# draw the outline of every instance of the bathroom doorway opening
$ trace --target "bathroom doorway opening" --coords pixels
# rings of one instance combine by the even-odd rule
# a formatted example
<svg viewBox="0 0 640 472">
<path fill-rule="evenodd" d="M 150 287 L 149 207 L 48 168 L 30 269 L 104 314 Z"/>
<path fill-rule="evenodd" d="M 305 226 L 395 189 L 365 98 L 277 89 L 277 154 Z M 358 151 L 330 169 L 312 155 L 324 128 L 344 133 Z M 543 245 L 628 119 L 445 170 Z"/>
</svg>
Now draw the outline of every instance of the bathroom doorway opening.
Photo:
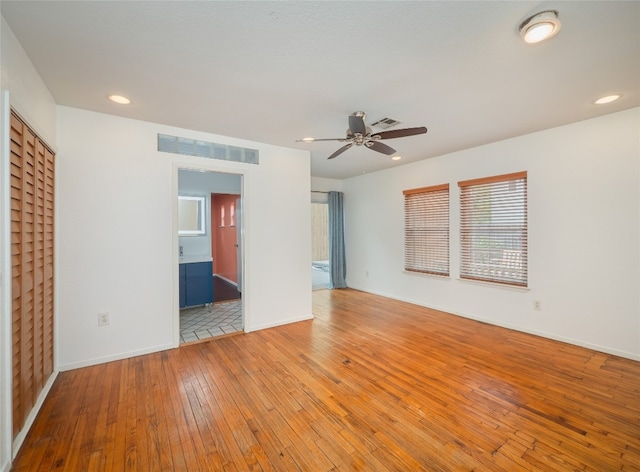
<svg viewBox="0 0 640 472">
<path fill-rule="evenodd" d="M 189 233 L 179 230 L 179 283 L 180 303 L 179 318 L 180 344 L 196 342 L 212 338 L 244 332 L 243 286 L 242 282 L 243 272 L 243 175 L 203 170 L 178 169 L 178 198 L 197 198 L 202 204 L 200 210 L 203 223 L 202 230 Z"/>
</svg>

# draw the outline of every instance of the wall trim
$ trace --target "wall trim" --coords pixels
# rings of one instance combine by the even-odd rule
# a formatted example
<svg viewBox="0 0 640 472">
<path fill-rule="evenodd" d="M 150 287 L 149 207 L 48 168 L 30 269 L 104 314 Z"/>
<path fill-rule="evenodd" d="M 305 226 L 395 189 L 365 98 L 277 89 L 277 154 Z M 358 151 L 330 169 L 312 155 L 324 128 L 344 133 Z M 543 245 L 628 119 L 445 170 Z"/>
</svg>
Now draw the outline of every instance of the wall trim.
<svg viewBox="0 0 640 472">
<path fill-rule="evenodd" d="M 62 364 L 58 365 L 59 372 L 62 372 L 80 368 L 92 366 L 114 361 L 122 360 L 142 355 L 151 354 L 171 349 L 178 348 L 172 343 L 168 343 L 138 350 L 124 352 L 112 355 L 94 358 L 83 361 L 66 364 Z"/>
<path fill-rule="evenodd" d="M 25 424 L 21 431 L 18 433 L 13 441 L 11 458 L 14 459 L 19 451 L 43 404 L 51 389 L 58 375 L 59 371 L 54 371 L 47 381 L 43 389 L 40 393 L 36 402 L 26 419 Z"/>
<path fill-rule="evenodd" d="M 213 273 L 214 277 L 217 277 L 223 280 L 228 283 L 237 287 L 237 282 L 235 282 L 219 274 L 217 274 Z"/>
<path fill-rule="evenodd" d="M 412 304 L 457 316 L 512 330 L 541 337 L 548 339 L 565 343 L 599 352 L 629 359 L 631 360 L 640 361 L 640 354 L 636 354 L 631 352 L 622 351 L 572 338 L 558 335 L 539 330 L 525 328 L 507 323 L 502 324 L 498 324 L 491 320 L 471 314 L 467 313 L 453 311 L 449 309 L 426 304 L 409 298 L 400 297 L 383 292 L 376 291 L 355 287 L 350 288 L 364 292 Z"/>
<path fill-rule="evenodd" d="M 12 332 L 11 327 L 12 309 L 11 302 L 10 225 L 9 168 L 9 155 L 10 95 L 8 91 L 2 90 L 0 97 L 0 176 L 2 180 L 0 186 L 1 191 L 0 196 L 0 299 L 0 470 L 8 472 L 11 466 L 12 414 Z"/>
<path fill-rule="evenodd" d="M 245 333 L 247 333 L 285 325 L 298 322 L 311 320 L 315 318 L 313 314 L 308 315 L 297 318 L 290 318 L 286 320 L 282 320 L 276 323 L 271 323 L 254 326 L 250 328 L 245 327 Z"/>
</svg>

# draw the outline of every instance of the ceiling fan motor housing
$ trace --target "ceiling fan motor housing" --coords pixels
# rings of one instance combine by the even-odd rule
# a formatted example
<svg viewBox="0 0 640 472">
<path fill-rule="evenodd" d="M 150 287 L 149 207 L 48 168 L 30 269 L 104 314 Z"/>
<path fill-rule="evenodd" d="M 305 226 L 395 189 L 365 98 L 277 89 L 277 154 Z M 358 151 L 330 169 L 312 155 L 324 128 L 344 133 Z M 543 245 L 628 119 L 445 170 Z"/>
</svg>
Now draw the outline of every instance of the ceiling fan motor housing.
<svg viewBox="0 0 640 472">
<path fill-rule="evenodd" d="M 370 140 L 376 138 L 375 136 L 371 136 L 371 132 L 372 132 L 371 128 L 367 126 L 365 129 L 367 134 L 356 133 L 352 132 L 350 128 L 346 132 L 347 140 L 353 140 L 354 144 L 359 146 L 365 144 Z"/>
</svg>

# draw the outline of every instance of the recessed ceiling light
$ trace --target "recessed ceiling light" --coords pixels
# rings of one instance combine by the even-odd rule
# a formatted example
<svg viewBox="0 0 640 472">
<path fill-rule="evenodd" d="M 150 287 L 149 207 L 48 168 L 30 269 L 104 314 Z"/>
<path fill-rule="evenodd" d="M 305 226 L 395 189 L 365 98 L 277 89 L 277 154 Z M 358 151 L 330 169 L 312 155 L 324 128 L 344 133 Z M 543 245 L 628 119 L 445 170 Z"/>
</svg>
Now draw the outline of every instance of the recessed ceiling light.
<svg viewBox="0 0 640 472">
<path fill-rule="evenodd" d="M 131 103 L 131 100 L 126 97 L 118 95 L 110 95 L 108 98 L 112 101 L 119 104 L 126 105 Z"/>
<path fill-rule="evenodd" d="M 599 105 L 604 104 L 610 103 L 617 100 L 622 96 L 618 94 L 613 94 L 615 95 L 610 95 L 602 97 L 596 100 L 595 101 L 594 103 Z"/>
<path fill-rule="evenodd" d="M 558 18 L 558 10 L 546 10 L 527 18 L 519 27 L 520 35 L 525 42 L 531 44 L 537 43 L 556 35 L 561 28 L 561 24 Z"/>
<path fill-rule="evenodd" d="M 395 157 L 394 155 L 391 159 L 395 161 L 403 159 L 402 158 L 402 157 L 397 155 Z"/>
</svg>

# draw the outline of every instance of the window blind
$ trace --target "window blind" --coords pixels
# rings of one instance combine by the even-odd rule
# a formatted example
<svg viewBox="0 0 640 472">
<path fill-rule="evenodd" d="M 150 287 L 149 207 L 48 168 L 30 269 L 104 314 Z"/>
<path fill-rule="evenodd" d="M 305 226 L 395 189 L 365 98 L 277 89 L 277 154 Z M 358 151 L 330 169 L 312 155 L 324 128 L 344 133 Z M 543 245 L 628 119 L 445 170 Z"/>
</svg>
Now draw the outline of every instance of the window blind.
<svg viewBox="0 0 640 472">
<path fill-rule="evenodd" d="M 409 271 L 449 276 L 449 184 L 434 186 L 403 191 L 404 197 L 405 221 L 405 270 Z"/>
<path fill-rule="evenodd" d="M 461 261 L 460 274 L 461 278 L 480 280 L 519 286 L 527 286 L 527 172 L 516 173 L 459 182 L 461 213 L 460 231 L 461 241 Z"/>
</svg>

